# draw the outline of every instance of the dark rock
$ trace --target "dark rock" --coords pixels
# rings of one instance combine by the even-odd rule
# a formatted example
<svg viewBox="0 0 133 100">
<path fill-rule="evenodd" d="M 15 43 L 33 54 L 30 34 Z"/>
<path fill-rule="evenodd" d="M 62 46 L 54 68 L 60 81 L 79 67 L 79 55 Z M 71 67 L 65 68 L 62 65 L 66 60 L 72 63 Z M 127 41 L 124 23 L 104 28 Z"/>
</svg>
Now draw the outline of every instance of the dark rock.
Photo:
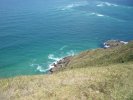
<svg viewBox="0 0 133 100">
<path fill-rule="evenodd" d="M 70 61 L 72 57 L 73 56 L 69 56 L 65 57 L 62 59 L 58 61 L 57 61 L 56 65 L 54 62 L 53 65 L 54 67 L 49 70 L 50 74 L 51 73 L 58 71 L 60 68 L 64 67 L 68 66 L 67 65 Z"/>
<path fill-rule="evenodd" d="M 127 42 L 116 40 L 108 40 L 108 41 L 104 43 L 104 48 L 110 48 L 122 45 L 129 43 Z"/>
</svg>

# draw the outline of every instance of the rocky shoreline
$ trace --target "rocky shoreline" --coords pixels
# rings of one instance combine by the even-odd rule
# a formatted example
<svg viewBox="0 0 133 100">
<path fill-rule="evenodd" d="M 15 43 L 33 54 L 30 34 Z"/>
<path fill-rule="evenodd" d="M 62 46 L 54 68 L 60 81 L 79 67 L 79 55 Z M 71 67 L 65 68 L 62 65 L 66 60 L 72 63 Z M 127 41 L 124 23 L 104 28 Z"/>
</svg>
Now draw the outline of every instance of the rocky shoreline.
<svg viewBox="0 0 133 100">
<path fill-rule="evenodd" d="M 111 48 L 122 45 L 128 44 L 128 42 L 117 40 L 109 40 L 104 43 L 104 48 Z"/>
<path fill-rule="evenodd" d="M 51 74 L 57 71 L 61 68 L 65 68 L 71 60 L 73 56 L 68 56 L 66 57 L 65 57 L 55 63 L 52 64 L 53 68 L 52 67 L 49 71 Z M 103 44 L 105 49 L 110 48 L 111 48 L 122 45 L 128 44 L 128 42 L 116 40 L 109 40 L 107 41 Z"/>
<path fill-rule="evenodd" d="M 63 58 L 60 60 L 56 62 L 58 63 L 54 63 L 52 64 L 53 68 L 52 68 L 48 71 L 51 73 L 55 72 L 61 68 L 63 68 L 67 66 L 67 65 L 70 61 L 72 57 L 73 56 L 68 56 Z"/>
</svg>

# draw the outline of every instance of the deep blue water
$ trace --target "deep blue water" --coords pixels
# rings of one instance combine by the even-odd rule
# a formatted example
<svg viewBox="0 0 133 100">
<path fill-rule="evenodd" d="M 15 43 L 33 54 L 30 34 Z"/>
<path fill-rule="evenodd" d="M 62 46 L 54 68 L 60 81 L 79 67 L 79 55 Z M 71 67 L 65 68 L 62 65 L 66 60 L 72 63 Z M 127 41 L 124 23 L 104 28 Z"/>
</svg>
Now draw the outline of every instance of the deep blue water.
<svg viewBox="0 0 133 100">
<path fill-rule="evenodd" d="M 46 73 L 48 69 L 50 64 L 60 58 L 68 55 L 72 55 L 84 50 L 97 48 L 101 46 L 103 42 L 109 39 L 117 39 L 121 40 L 128 41 L 133 39 L 133 4 L 132 0 L 72 0 L 0 0 L 0 77 L 8 77 L 21 75 L 25 75 L 42 74 Z"/>
</svg>

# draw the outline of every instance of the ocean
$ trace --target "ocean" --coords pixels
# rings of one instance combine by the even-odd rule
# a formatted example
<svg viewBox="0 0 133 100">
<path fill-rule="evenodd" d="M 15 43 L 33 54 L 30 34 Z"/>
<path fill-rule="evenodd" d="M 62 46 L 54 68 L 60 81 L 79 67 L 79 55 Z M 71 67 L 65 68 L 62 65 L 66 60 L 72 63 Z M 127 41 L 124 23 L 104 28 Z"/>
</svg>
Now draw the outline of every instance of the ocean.
<svg viewBox="0 0 133 100">
<path fill-rule="evenodd" d="M 23 75 L 27 75 L 46 74 L 51 66 L 52 63 L 66 56 L 78 54 L 79 52 L 90 49 L 94 49 L 102 47 L 104 42 L 110 39 L 114 39 L 126 41 L 129 41 L 133 39 L 133 0 L 0 0 L 0 78 L 11 77 Z"/>
</svg>

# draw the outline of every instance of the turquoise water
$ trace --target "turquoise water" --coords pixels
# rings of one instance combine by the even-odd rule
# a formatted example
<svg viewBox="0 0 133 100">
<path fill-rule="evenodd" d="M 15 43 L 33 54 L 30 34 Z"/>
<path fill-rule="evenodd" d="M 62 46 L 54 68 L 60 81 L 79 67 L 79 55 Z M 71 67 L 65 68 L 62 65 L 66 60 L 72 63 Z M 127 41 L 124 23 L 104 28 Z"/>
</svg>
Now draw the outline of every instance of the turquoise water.
<svg viewBox="0 0 133 100">
<path fill-rule="evenodd" d="M 81 51 L 89 49 L 94 49 L 102 46 L 102 43 L 109 39 L 117 39 L 121 40 L 128 41 L 133 39 L 133 4 L 131 0 L 121 0 L 121 2 L 113 0 L 101 0 L 103 1 L 97 0 L 58 0 L 1 0 L 0 3 L 0 77 L 9 77 L 23 75 L 27 75 L 42 74 L 47 73 L 51 63 L 65 56 L 69 55 L 73 55 Z"/>
</svg>

